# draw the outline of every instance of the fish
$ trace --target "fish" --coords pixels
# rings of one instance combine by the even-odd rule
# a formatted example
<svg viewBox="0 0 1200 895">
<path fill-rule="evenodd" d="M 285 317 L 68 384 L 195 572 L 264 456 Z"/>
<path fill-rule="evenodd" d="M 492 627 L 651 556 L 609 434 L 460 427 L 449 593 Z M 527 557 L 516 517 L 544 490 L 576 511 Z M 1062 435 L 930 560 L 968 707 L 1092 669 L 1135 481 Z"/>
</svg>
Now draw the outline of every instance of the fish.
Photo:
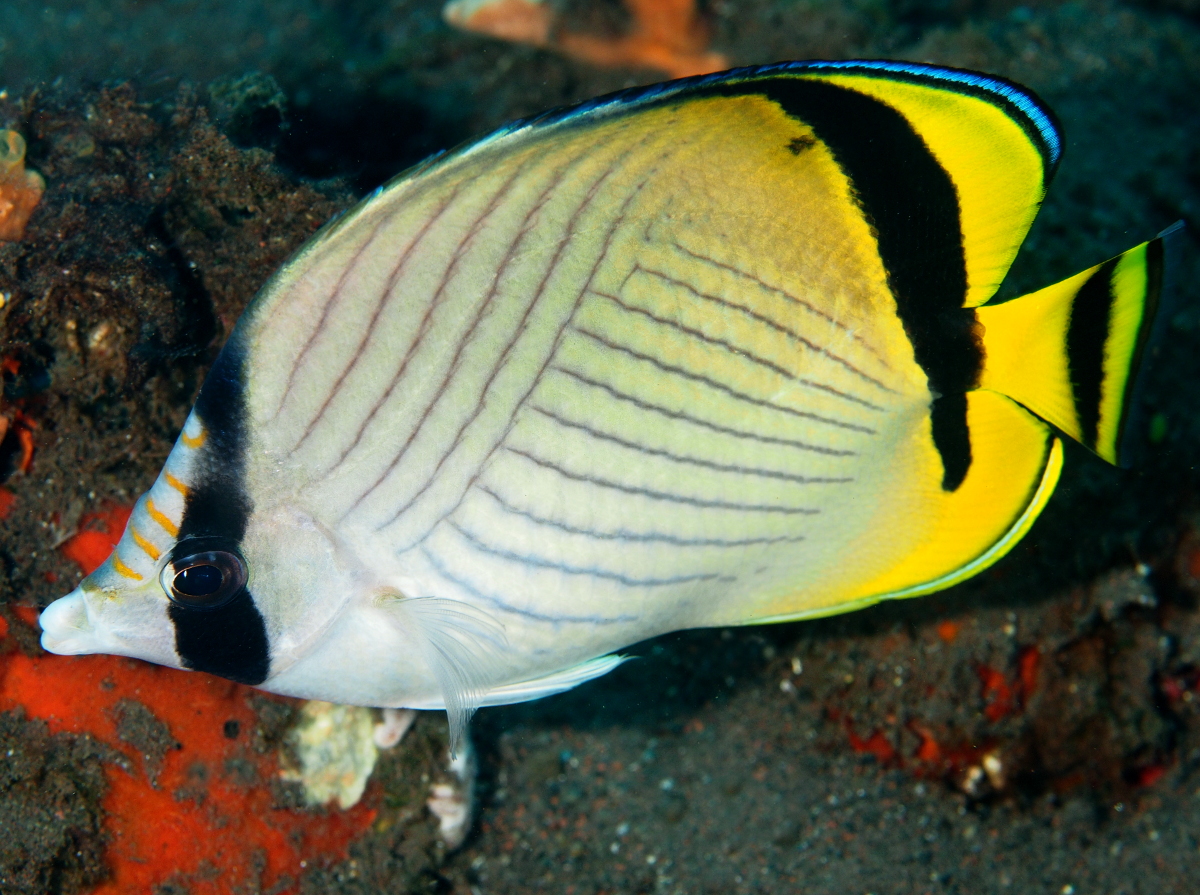
<svg viewBox="0 0 1200 895">
<path fill-rule="evenodd" d="M 57 654 L 110 653 L 216 675 L 284 695 L 364 706 L 445 710 L 458 740 L 474 709 L 558 694 L 615 668 L 630 645 L 675 630 L 816 618 L 947 588 L 986 569 L 1019 542 L 1053 494 L 1068 436 L 1112 464 L 1127 463 L 1135 446 L 1138 376 L 1159 322 L 1169 231 L 1056 284 L 1008 301 L 996 297 L 1063 154 L 1059 125 L 1034 92 L 999 77 L 938 66 L 884 61 L 774 63 L 629 90 L 523 120 L 405 172 L 318 233 L 273 275 L 240 318 L 210 370 L 175 445 L 108 560 L 40 615 L 43 647 Z"/>
</svg>

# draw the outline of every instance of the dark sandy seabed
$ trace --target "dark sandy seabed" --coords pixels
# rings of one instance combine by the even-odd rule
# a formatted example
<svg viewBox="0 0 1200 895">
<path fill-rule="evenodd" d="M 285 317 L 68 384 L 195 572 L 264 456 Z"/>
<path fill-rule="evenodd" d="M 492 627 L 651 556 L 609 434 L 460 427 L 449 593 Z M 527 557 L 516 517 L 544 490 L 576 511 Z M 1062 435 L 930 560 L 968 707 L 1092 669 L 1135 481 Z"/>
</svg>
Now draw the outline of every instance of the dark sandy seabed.
<svg viewBox="0 0 1200 895">
<path fill-rule="evenodd" d="M 1176 276 L 1180 301 L 1155 362 L 1146 398 L 1154 436 L 1138 469 L 1120 472 L 1072 447 L 1059 491 L 1029 536 L 989 573 L 940 595 L 814 623 L 676 634 L 636 647 L 640 659 L 573 693 L 528 705 L 480 711 L 472 727 L 482 763 L 476 829 L 461 851 L 446 856 L 423 809 L 400 811 L 402 756 L 385 755 L 371 791 L 383 818 L 340 866 L 313 869 L 301 882 L 304 893 L 465 892 L 1145 893 L 1196 892 L 1200 886 L 1200 369 L 1200 6 L 1193 0 L 1016 5 L 1002 0 L 859 0 L 849 3 L 715 0 L 707 5 L 716 48 L 737 64 L 815 57 L 880 56 L 938 62 L 999 73 L 1033 87 L 1060 115 L 1068 145 L 1057 181 L 1004 289 L 1011 295 L 1047 284 L 1144 240 L 1180 218 L 1190 222 Z M 223 336 L 264 279 L 327 218 L 406 165 L 518 116 L 656 78 L 653 73 L 595 70 L 552 54 L 455 33 L 440 22 L 437 2 L 151 2 L 83 0 L 76 4 L 6 3 L 0 10 L 0 123 L 23 131 L 49 188 L 21 243 L 0 244 L 0 354 L 21 362 L 4 380 L 5 403 L 37 419 L 35 465 L 23 476 L 14 431 L 0 447 L 0 476 L 19 502 L 0 528 L 0 612 L 49 603 L 79 574 L 52 546 L 103 499 L 129 504 L 157 474 Z M 124 760 L 87 737 L 49 736 L 40 724 L 7 713 L 0 727 L 0 887 L 6 892 L 84 892 L 104 875 L 103 763 Z M 611 0 L 567 0 L 565 13 L 580 29 L 619 27 L 623 11 Z M 415 736 L 440 738 L 443 719 L 422 716 Z M 31 637 L 12 637 L 8 648 L 37 649 Z"/>
</svg>

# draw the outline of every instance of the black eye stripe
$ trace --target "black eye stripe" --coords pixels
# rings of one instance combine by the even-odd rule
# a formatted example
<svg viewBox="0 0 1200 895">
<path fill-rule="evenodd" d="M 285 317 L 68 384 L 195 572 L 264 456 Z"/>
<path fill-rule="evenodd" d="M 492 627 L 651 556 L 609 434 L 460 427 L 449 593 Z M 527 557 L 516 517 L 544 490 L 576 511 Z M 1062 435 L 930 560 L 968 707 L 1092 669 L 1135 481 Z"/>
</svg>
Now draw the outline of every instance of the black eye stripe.
<svg viewBox="0 0 1200 895">
<path fill-rule="evenodd" d="M 246 414 L 244 390 L 244 348 L 239 330 L 235 330 L 211 369 L 193 409 L 209 437 L 198 452 L 197 474 L 187 498 L 177 543 L 172 553 L 173 562 L 205 550 L 238 552 L 252 507 L 245 482 Z M 270 646 L 265 623 L 248 585 L 244 584 L 227 601 L 202 609 L 174 598 L 167 610 L 174 630 L 176 651 L 184 668 L 216 674 L 241 683 L 261 684 L 270 674 Z M 170 593 L 169 582 L 164 577 L 164 590 Z"/>
</svg>

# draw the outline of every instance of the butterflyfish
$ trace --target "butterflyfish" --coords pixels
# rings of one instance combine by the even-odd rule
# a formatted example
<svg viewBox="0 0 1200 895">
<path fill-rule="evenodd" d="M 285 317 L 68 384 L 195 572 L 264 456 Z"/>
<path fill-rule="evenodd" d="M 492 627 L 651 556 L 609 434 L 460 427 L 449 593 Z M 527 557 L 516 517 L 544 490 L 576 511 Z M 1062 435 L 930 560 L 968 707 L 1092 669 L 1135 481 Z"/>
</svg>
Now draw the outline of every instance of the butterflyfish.
<svg viewBox="0 0 1200 895">
<path fill-rule="evenodd" d="M 555 694 L 613 669 L 627 645 L 673 630 L 813 618 L 945 588 L 988 568 L 1022 537 L 1049 500 L 1063 464 L 1063 434 L 1115 464 L 1129 455 L 1131 401 L 1163 288 L 1163 236 L 1049 287 L 1007 302 L 995 297 L 1059 162 L 1063 142 L 1052 114 L 1031 91 L 997 77 L 929 65 L 855 61 L 772 64 L 630 90 L 519 122 L 403 174 L 314 237 L 263 287 L 228 337 L 158 478 L 138 503 L 112 557 L 41 615 L 43 647 L 58 654 L 112 653 L 214 674 L 281 694 L 365 706 L 447 709 L 455 737 L 474 708 Z"/>
</svg>

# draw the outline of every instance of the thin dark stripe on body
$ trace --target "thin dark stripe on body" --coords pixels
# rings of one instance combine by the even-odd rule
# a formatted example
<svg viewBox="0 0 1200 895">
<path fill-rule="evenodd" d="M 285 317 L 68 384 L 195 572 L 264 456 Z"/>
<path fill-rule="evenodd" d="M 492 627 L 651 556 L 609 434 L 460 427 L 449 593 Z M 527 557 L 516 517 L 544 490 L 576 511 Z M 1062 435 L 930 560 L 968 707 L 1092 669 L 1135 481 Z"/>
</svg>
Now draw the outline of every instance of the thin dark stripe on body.
<svg viewBox="0 0 1200 895">
<path fill-rule="evenodd" d="M 570 162 L 559 169 L 552 180 L 543 190 L 538 200 L 526 214 L 521 227 L 513 238 L 500 265 L 493 274 L 487 296 L 480 302 L 470 327 L 459 341 L 453 362 L 434 396 L 385 473 L 362 494 L 355 503 L 355 507 L 390 473 L 416 437 L 458 368 L 458 360 L 470 340 L 497 290 L 500 276 L 522 238 L 531 228 L 530 222 L 548 201 L 555 187 L 562 182 L 562 174 L 573 166 Z M 337 468 L 360 442 L 378 412 L 390 399 L 402 380 L 410 360 L 417 352 L 429 330 L 434 311 L 441 305 L 448 281 L 449 265 L 434 292 L 415 339 L 388 389 L 372 410 L 359 429 L 354 440 L 333 468 Z"/>
<path fill-rule="evenodd" d="M 559 365 L 552 365 L 550 369 L 568 376 L 584 384 L 604 391 L 615 399 L 632 404 L 641 409 L 673 419 L 697 425 L 718 433 L 763 443 L 789 447 L 829 456 L 843 457 L 856 456 L 858 452 L 849 450 L 836 449 L 800 441 L 767 436 L 723 426 L 706 420 L 691 416 L 683 412 L 653 404 L 622 392 L 608 384 L 591 379 L 576 371 Z"/>
<path fill-rule="evenodd" d="M 497 440 L 485 456 L 477 465 L 467 484 L 452 507 L 442 513 L 426 531 L 402 550 L 408 550 L 424 543 L 433 532 L 435 526 L 456 513 L 514 427 L 517 413 L 537 387 L 552 361 L 556 356 L 585 295 L 600 266 L 606 258 L 608 248 L 617 229 L 624 221 L 626 212 L 629 206 L 657 171 L 657 166 L 668 153 L 663 153 L 656 161 L 643 180 L 625 199 L 606 236 L 603 249 L 598 255 L 584 285 L 577 294 L 570 312 L 556 334 L 553 345 L 524 393 L 514 406 L 502 438 Z M 422 489 L 422 492 L 431 484 L 428 480 Z M 612 166 L 604 176 L 608 176 L 613 171 Z M 479 399 L 482 403 L 486 398 L 485 394 Z M 644 145 L 648 141 L 643 140 L 638 146 Z"/>
<path fill-rule="evenodd" d="M 530 317 L 542 298 L 548 281 L 555 272 L 582 215 L 588 209 L 603 183 L 619 169 L 619 164 L 634 150 L 630 149 L 618 159 L 596 180 L 570 218 L 565 233 L 522 316 L 519 325 L 498 359 L 481 389 L 476 406 L 469 417 L 460 427 L 448 449 L 444 451 L 432 473 L 410 499 L 385 522 L 377 527 L 377 531 L 395 522 L 433 483 L 445 462 L 460 443 L 466 430 L 478 417 L 486 405 L 487 392 L 525 331 Z M 572 321 L 600 266 L 606 259 L 614 235 L 623 221 L 628 206 L 640 193 L 654 172 L 652 171 L 626 197 L 610 226 L 587 278 L 577 294 L 570 311 L 561 324 L 550 349 L 526 391 L 516 403 L 505 432 L 511 430 L 516 413 L 536 387 L 559 346 L 564 333 Z M 519 236 L 501 265 L 502 271 L 519 241 Z M 495 293 L 494 287 L 484 304 L 489 304 Z M 442 391 L 448 382 L 449 375 L 442 385 Z M 492 455 L 494 447 L 480 466 Z M 470 482 L 478 477 L 478 470 Z"/>
<path fill-rule="evenodd" d="M 633 442 L 576 421 L 569 420 L 545 408 L 530 404 L 527 408 L 550 419 L 559 425 L 579 431 L 597 439 L 607 441 L 649 456 L 658 457 L 677 463 L 693 465 L 712 470 L 773 479 L 802 484 L 823 484 L 848 483 L 854 480 L 850 477 L 809 477 L 780 471 L 718 463 L 704 459 L 675 454 L 668 451 Z"/>
<path fill-rule="evenodd" d="M 572 330 L 608 348 L 639 360 L 647 361 L 659 369 L 707 386 L 752 405 L 773 410 L 799 418 L 869 435 L 876 435 L 876 430 L 867 427 L 772 403 L 737 391 L 723 383 L 679 367 L 668 364 L 653 356 L 641 353 L 612 341 L 606 337 L 579 326 L 573 326 Z"/>
<path fill-rule="evenodd" d="M 674 248 L 693 259 L 713 266 L 754 283 L 761 288 L 798 306 L 840 329 L 868 350 L 885 369 L 890 369 L 890 366 L 878 350 L 852 329 L 826 312 L 779 287 L 775 286 L 748 272 L 733 265 L 693 251 L 676 242 L 672 244 Z"/>
<path fill-rule="evenodd" d="M 272 418 L 278 417 L 293 389 L 297 372 L 300 368 L 304 359 L 323 330 L 334 307 L 338 305 L 343 294 L 342 288 L 356 268 L 359 260 L 373 244 L 380 230 L 395 217 L 396 211 L 391 214 L 382 215 L 366 240 L 362 242 L 342 271 L 337 282 L 326 298 L 316 325 L 307 338 L 304 345 L 294 358 L 282 396 Z"/>
<path fill-rule="evenodd" d="M 537 202 L 526 212 L 521 226 L 514 235 L 501 262 L 493 273 L 487 295 L 479 302 L 469 328 L 458 341 L 453 358 L 437 389 L 426 405 L 416 424 L 387 467 L 358 497 L 342 517 L 343 518 L 351 512 L 388 477 L 413 443 L 457 372 L 462 354 L 478 327 L 498 290 L 500 277 L 522 239 L 532 228 L 532 221 L 549 200 L 555 188 L 562 183 L 564 172 L 572 166 L 568 164 L 559 169 L 540 195 Z M 404 362 L 382 399 L 377 403 L 361 426 L 351 447 L 343 456 L 342 461 L 360 441 L 376 415 L 391 397 L 401 380 L 408 360 Z M 444 275 L 434 295 L 426 320 L 440 301 L 448 280 Z M 414 342 L 408 356 L 415 354 L 419 342 Z M 538 301 L 535 295 L 530 307 Z"/>
<path fill-rule="evenodd" d="M 798 376 L 791 370 L 756 354 L 744 347 L 728 341 L 710 336 L 699 330 L 657 315 L 650 311 L 627 303 L 615 295 L 593 290 L 592 295 L 608 300 L 627 312 L 641 316 L 657 324 L 669 327 L 708 344 L 722 349 L 734 355 L 771 371 L 801 385 L 808 386 L 813 384 L 809 381 Z M 879 409 L 858 398 L 857 403 Z"/>
<path fill-rule="evenodd" d="M 683 547 L 705 547 L 736 548 L 784 543 L 797 543 L 806 539 L 803 535 L 748 538 L 734 540 L 715 538 L 685 538 L 658 532 L 600 531 L 573 526 L 561 521 L 545 518 L 511 504 L 489 487 L 479 484 L 478 489 L 492 498 L 504 512 L 524 518 L 535 524 L 554 528 L 565 533 L 579 535 L 598 540 L 607 540 L 635 543 L 659 543 Z"/>
<path fill-rule="evenodd" d="M 698 298 L 745 315 L 838 364 L 859 378 L 887 392 L 896 392 L 876 378 L 868 374 L 840 356 L 771 318 L 746 307 L 717 296 L 703 292 L 683 281 L 666 274 L 637 264 L 634 269 L 683 289 Z M 807 379 L 800 379 L 794 376 L 801 384 L 821 389 L 871 409 L 879 411 L 884 409 L 862 398 Z"/>
<path fill-rule="evenodd" d="M 434 313 L 441 304 L 440 298 L 436 293 L 431 299 L 389 387 L 381 397 L 375 402 L 353 440 L 345 447 L 331 466 L 325 472 L 338 468 L 358 445 L 368 427 L 380 410 L 388 401 L 397 385 L 403 378 L 412 359 L 421 345 L 431 325 Z M 423 226 L 418 239 L 412 246 L 414 250 L 436 220 L 451 204 L 458 191 L 457 188 L 439 210 L 436 216 Z M 390 288 L 380 296 L 382 303 L 372 319 L 372 324 L 392 302 L 394 297 L 394 288 Z M 364 354 L 360 351 L 351 361 L 344 375 L 348 375 Z M 394 278 L 398 278 L 406 256 L 397 266 L 393 274 Z M 394 279 L 389 284 L 394 287 Z M 368 338 L 372 334 L 368 330 Z"/>
<path fill-rule="evenodd" d="M 444 562 L 427 547 L 421 547 L 421 553 L 439 575 L 479 600 L 507 613 L 531 620 L 555 625 L 567 623 L 598 624 L 619 624 L 637 621 L 638 617 L 625 614 L 609 617 L 593 615 L 574 615 L 565 613 L 552 615 L 517 608 L 497 596 L 483 592 L 476 586 L 450 571 Z"/>
<path fill-rule="evenodd" d="M 704 508 L 748 512 L 774 513 L 790 515 L 815 515 L 820 513 L 820 509 L 808 507 L 792 507 L 773 505 L 743 504 L 703 499 L 689 496 L 668 493 L 612 481 L 570 471 L 550 461 L 509 445 L 504 445 L 505 450 L 515 455 L 520 456 L 540 467 L 551 470 L 568 479 L 652 499 Z"/>
<path fill-rule="evenodd" d="M 415 237 L 406 248 L 397 262 L 377 298 L 375 308 L 356 348 L 347 354 L 348 362 L 339 375 L 316 415 L 309 423 L 304 434 L 293 450 L 297 450 L 311 434 L 340 389 L 345 379 L 364 355 L 363 349 L 374 334 L 375 325 L 385 308 L 391 304 L 394 288 L 407 262 L 427 233 L 453 203 L 463 187 L 461 182 L 442 202 L 436 211 L 422 226 Z M 492 198 L 486 208 L 460 240 L 435 292 L 434 298 L 419 325 L 413 344 L 400 365 L 400 377 L 413 351 L 427 329 L 434 309 L 440 304 L 440 298 L 472 240 L 508 193 L 517 177 L 524 172 L 531 163 L 540 157 L 536 157 L 517 167 Z"/>
<path fill-rule="evenodd" d="M 560 572 L 571 575 L 593 577 L 614 582 L 627 587 L 660 587 L 702 581 L 718 581 L 731 584 L 737 580 L 735 576 L 728 576 L 715 573 L 701 573 L 660 578 L 637 579 L 610 570 L 572 566 L 532 555 L 520 554 L 488 544 L 455 522 L 451 521 L 447 523 L 475 549 L 484 553 L 534 568 Z"/>
</svg>

